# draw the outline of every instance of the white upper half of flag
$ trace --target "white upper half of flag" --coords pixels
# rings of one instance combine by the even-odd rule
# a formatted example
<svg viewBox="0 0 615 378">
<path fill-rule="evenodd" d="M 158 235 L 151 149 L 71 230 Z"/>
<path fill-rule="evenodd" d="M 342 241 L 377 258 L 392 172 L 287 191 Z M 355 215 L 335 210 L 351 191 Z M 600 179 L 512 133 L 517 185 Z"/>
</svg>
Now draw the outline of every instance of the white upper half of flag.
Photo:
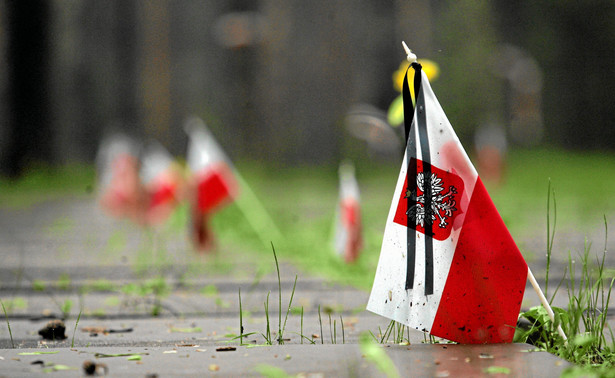
<svg viewBox="0 0 615 378">
<path fill-rule="evenodd" d="M 353 164 L 349 162 L 345 162 L 340 165 L 339 170 L 339 180 L 340 196 L 340 200 L 343 200 L 349 198 L 359 201 L 360 197 L 360 193 L 358 183 L 355 176 L 355 169 Z"/>
<path fill-rule="evenodd" d="M 161 144 L 156 141 L 150 141 L 146 147 L 141 161 L 141 167 L 140 174 L 142 182 L 146 185 L 150 184 L 154 180 L 161 174 L 170 168 L 173 162 L 173 157 Z"/>
<path fill-rule="evenodd" d="M 205 170 L 213 164 L 220 162 L 224 162 L 231 166 L 223 151 L 203 121 L 196 117 L 188 120 L 186 124 L 185 130 L 189 136 L 189 141 L 187 155 L 187 162 L 190 169 L 193 173 L 199 172 Z"/>
<path fill-rule="evenodd" d="M 132 139 L 125 135 L 120 133 L 116 133 L 107 136 L 103 139 L 99 147 L 96 158 L 96 163 L 100 189 L 101 188 L 107 188 L 111 182 L 113 174 L 113 170 L 112 166 L 118 157 L 127 156 L 134 158 L 136 162 L 138 151 L 138 146 Z"/>
</svg>

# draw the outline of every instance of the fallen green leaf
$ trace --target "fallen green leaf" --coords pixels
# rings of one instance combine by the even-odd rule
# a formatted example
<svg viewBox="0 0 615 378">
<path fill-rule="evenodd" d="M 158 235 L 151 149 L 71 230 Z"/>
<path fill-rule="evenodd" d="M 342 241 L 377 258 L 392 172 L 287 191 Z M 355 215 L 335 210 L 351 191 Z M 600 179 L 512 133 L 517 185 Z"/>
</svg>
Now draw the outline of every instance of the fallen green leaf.
<svg viewBox="0 0 615 378">
<path fill-rule="evenodd" d="M 290 376 L 284 370 L 278 367 L 272 365 L 266 364 L 259 364 L 253 369 L 257 372 L 264 377 L 271 378 L 285 378 Z"/>
<path fill-rule="evenodd" d="M 56 354 L 60 352 L 58 351 L 38 351 L 36 352 L 21 352 L 17 354 L 20 355 L 35 355 L 52 354 Z"/>
<path fill-rule="evenodd" d="M 510 374 L 510 372 L 511 372 L 509 368 L 501 366 L 491 366 L 485 369 L 484 368 L 484 372 L 490 374 Z"/>
<path fill-rule="evenodd" d="M 78 370 L 76 369 L 78 368 L 65 365 L 60 364 L 56 364 L 52 366 L 52 369 L 55 371 L 72 370 Z"/>
<path fill-rule="evenodd" d="M 42 368 L 42 372 L 47 373 L 51 373 L 56 371 L 77 370 L 78 370 L 78 368 L 65 365 L 61 364 L 47 363 L 43 369 Z"/>
<path fill-rule="evenodd" d="M 400 377 L 400 375 L 394 363 L 382 348 L 382 346 L 378 344 L 370 337 L 368 333 L 364 332 L 360 336 L 359 342 L 361 351 L 365 359 L 372 363 L 386 375 L 391 378 Z"/>
<path fill-rule="evenodd" d="M 120 357 L 127 357 L 143 355 L 149 355 L 149 353 L 128 353 L 108 354 L 100 353 L 96 353 L 93 355 L 97 358 L 101 358 Z"/>
<path fill-rule="evenodd" d="M 171 327 L 170 330 L 170 332 L 189 333 L 198 333 L 202 332 L 202 328 L 200 327 L 183 328 Z"/>
</svg>

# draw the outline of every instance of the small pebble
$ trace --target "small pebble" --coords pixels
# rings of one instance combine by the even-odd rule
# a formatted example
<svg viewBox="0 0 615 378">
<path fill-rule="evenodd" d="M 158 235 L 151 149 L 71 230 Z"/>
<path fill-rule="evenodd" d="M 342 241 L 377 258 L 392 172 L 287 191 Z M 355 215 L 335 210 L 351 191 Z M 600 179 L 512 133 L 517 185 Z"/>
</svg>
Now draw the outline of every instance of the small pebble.
<svg viewBox="0 0 615 378">
<path fill-rule="evenodd" d="M 62 340 L 67 338 L 65 334 L 66 327 L 63 321 L 58 319 L 56 319 L 48 322 L 45 327 L 44 327 L 38 331 L 39 335 L 48 340 Z"/>
<path fill-rule="evenodd" d="M 96 365 L 93 361 L 87 360 L 83 362 L 83 369 L 86 375 L 94 375 L 96 371 Z"/>
</svg>

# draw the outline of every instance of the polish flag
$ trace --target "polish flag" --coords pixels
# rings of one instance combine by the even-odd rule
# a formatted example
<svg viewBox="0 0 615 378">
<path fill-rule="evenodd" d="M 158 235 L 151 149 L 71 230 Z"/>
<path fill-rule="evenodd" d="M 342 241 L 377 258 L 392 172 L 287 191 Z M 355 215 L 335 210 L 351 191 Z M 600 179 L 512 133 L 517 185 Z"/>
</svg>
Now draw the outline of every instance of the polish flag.
<svg viewBox="0 0 615 378">
<path fill-rule="evenodd" d="M 181 199 L 182 184 L 183 180 L 180 169 L 170 154 L 163 146 L 156 142 L 152 141 L 145 150 L 142 158 L 140 175 L 146 191 L 147 199 L 147 205 L 145 211 L 145 222 L 150 225 L 160 224 L 169 216 L 179 203 Z"/>
<path fill-rule="evenodd" d="M 499 343 L 512 341 L 528 275 L 528 267 L 508 231 L 433 92 L 420 64 L 415 63 L 411 66 L 416 71 L 414 87 L 417 94 L 416 108 L 412 108 L 407 79 L 404 84 L 405 119 L 413 122 L 407 130 L 408 138 L 406 150 L 387 220 L 379 262 L 367 309 L 373 312 L 438 337 L 461 343 Z"/>
<path fill-rule="evenodd" d="M 126 136 L 121 134 L 114 134 L 104 139 L 98 151 L 97 160 L 99 195 L 99 204 L 107 213 L 120 218 L 129 218 L 140 223 L 142 219 L 145 198 L 144 191 L 139 178 L 139 160 L 137 154 L 137 148 L 134 142 Z"/>
<path fill-rule="evenodd" d="M 209 219 L 215 212 L 235 199 L 239 191 L 239 186 L 232 169 L 223 151 L 205 125 L 199 118 L 191 118 L 185 126 L 190 139 L 188 149 L 187 158 L 191 176 L 189 185 L 190 199 L 192 210 L 192 237 L 196 249 L 203 251 L 213 249 L 213 235 L 209 227 Z"/>
<path fill-rule="evenodd" d="M 361 218 L 359 189 L 354 172 L 354 166 L 349 163 L 343 163 L 340 167 L 339 171 L 340 187 L 340 194 L 338 214 L 336 225 L 335 248 L 339 255 L 343 256 L 344 260 L 348 263 L 352 263 L 357 259 L 362 246 L 362 237 Z"/>
</svg>

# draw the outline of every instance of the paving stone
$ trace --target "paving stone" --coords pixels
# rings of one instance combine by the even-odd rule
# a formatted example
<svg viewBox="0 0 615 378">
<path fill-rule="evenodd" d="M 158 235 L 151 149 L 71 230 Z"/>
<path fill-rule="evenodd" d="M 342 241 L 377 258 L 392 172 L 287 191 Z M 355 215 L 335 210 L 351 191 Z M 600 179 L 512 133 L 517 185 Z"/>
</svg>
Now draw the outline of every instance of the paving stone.
<svg viewBox="0 0 615 378">
<path fill-rule="evenodd" d="M 545 352 L 535 352 L 530 346 L 522 344 L 478 345 L 377 345 L 368 352 L 356 344 L 312 345 L 290 345 L 259 347 L 238 346 L 234 348 L 202 346 L 190 343 L 175 346 L 121 347 L 56 348 L 29 350 L 29 354 L 36 351 L 54 353 L 37 355 L 22 355 L 22 350 L 8 349 L 0 350 L 2 374 L 13 377 L 44 375 L 44 369 L 61 369 L 62 376 L 83 376 L 82 366 L 85 361 L 106 365 L 110 376 L 145 376 L 149 374 L 160 376 L 204 376 L 208 375 L 231 376 L 260 376 L 282 371 L 288 374 L 302 374 L 307 376 L 364 377 L 391 376 L 396 369 L 399 376 L 407 377 L 466 377 L 489 376 L 496 373 L 512 377 L 558 377 L 568 364 Z M 392 361 L 392 365 L 385 373 L 371 360 L 371 356 Z"/>
<path fill-rule="evenodd" d="M 87 359 L 106 364 L 111 376 L 143 376 L 147 374 L 201 376 L 205 375 L 238 376 L 260 375 L 259 369 L 279 368 L 287 373 L 320 376 L 380 376 L 384 375 L 361 348 L 359 341 L 363 334 L 393 344 L 395 336 L 384 336 L 390 321 L 365 311 L 369 292 L 327 282 L 321 278 L 312 277 L 285 263 L 281 264 L 282 322 L 287 311 L 295 276 L 299 275 L 284 335 L 285 345 L 264 346 L 268 320 L 272 339 L 276 338 L 280 319 L 277 277 L 271 257 L 244 253 L 233 245 L 222 248 L 221 255 L 233 262 L 232 266 L 211 256 L 195 257 L 189 249 L 186 236 L 180 233 L 150 232 L 128 222 L 118 222 L 104 215 L 90 197 L 74 200 L 54 200 L 18 210 L 0 208 L 0 297 L 8 307 L 14 350 L 7 326 L 0 325 L 0 376 L 34 376 L 54 367 L 48 364 L 64 365 L 75 369 L 62 371 L 62 376 L 83 376 L 82 364 Z M 426 344 L 424 333 L 405 329 L 403 337 L 410 340 L 410 345 L 385 344 L 374 349 L 386 354 L 401 376 L 476 376 L 484 374 L 492 367 L 509 370 L 510 376 L 557 376 L 569 364 L 545 352 L 528 352 L 533 347 L 523 344 L 471 346 Z M 52 317 L 65 317 L 67 340 L 42 340 L 37 331 Z M 126 357 L 96 358 L 95 353 L 143 353 L 140 361 L 129 361 Z M 243 313 L 244 341 L 249 346 L 239 346 L 235 336 L 239 334 L 239 288 Z M 524 308 L 538 304 L 537 296 L 527 287 Z M 555 305 L 566 306 L 563 289 L 555 300 Z M 537 264 L 534 272 L 539 278 L 544 276 L 544 267 Z M 165 255 L 150 253 L 157 246 L 164 245 Z M 52 351 L 58 354 L 18 355 L 38 351 Z M 220 352 L 215 348 L 235 346 L 235 352 Z M 156 296 L 150 289 L 156 283 L 163 290 Z M 558 268 L 564 264 L 558 257 L 554 262 Z M 264 311 L 268 296 L 269 311 Z"/>
</svg>

